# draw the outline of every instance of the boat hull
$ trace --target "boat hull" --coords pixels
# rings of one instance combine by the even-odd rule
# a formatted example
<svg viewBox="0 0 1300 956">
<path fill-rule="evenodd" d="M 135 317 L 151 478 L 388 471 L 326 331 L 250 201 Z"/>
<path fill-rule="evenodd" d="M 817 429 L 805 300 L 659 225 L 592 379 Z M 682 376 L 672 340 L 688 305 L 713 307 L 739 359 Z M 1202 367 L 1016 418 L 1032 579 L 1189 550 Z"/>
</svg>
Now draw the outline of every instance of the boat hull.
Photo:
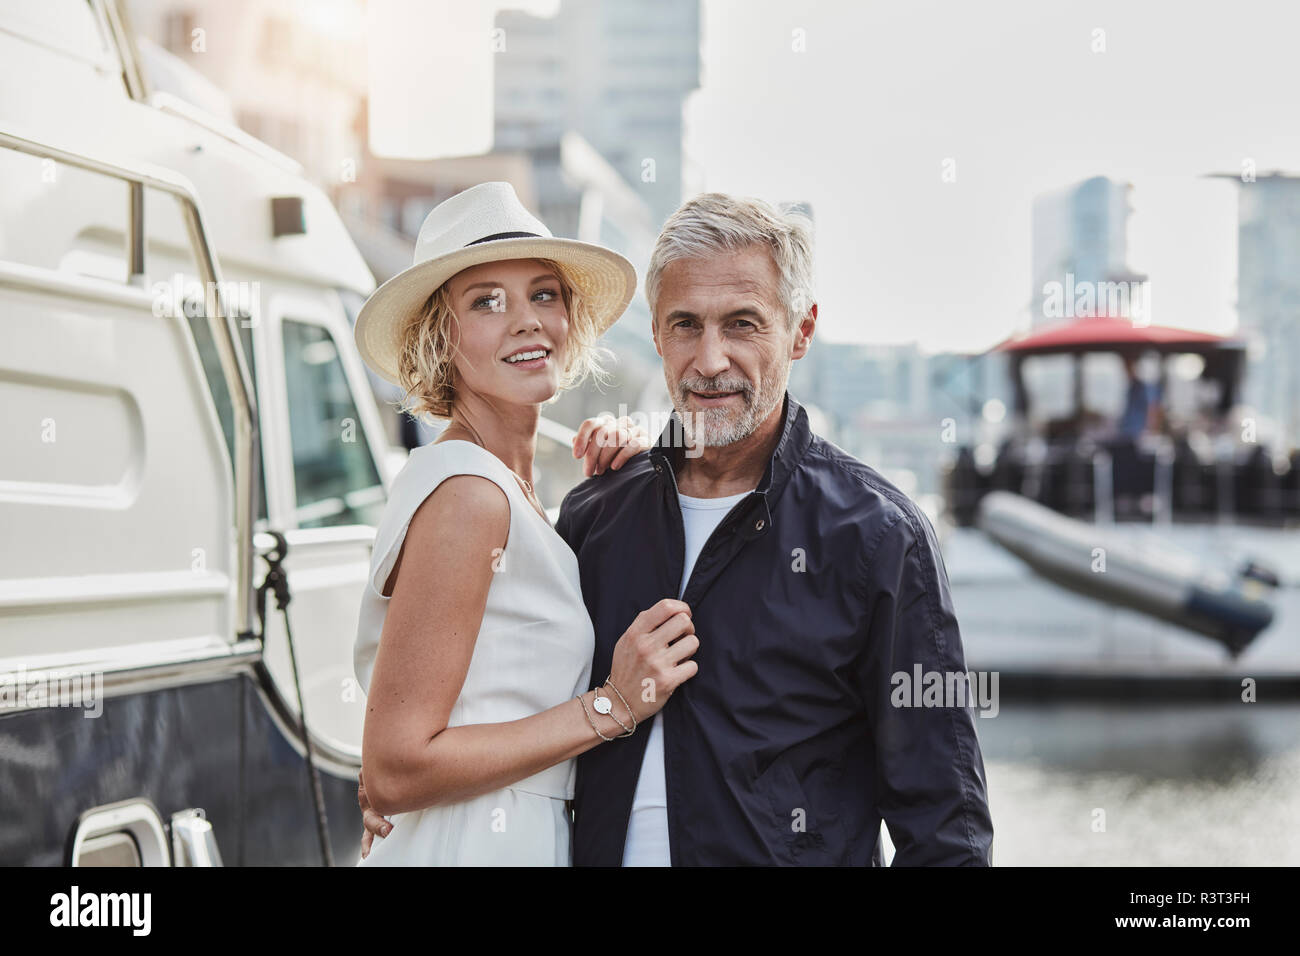
<svg viewBox="0 0 1300 956">
<path fill-rule="evenodd" d="M 150 800 L 166 822 L 175 811 L 201 807 L 214 832 L 225 865 L 320 865 L 322 861 L 305 761 L 300 749 L 283 732 L 252 670 L 212 681 L 103 699 L 101 715 L 93 717 L 79 707 L 40 707 L 0 717 L 0 802 L 8 809 L 0 818 L 0 865 L 66 865 L 69 840 L 81 814 L 94 807 L 133 799 Z M 327 766 L 319 768 L 335 865 L 350 865 L 359 857 L 361 826 L 356 777 Z"/>
</svg>

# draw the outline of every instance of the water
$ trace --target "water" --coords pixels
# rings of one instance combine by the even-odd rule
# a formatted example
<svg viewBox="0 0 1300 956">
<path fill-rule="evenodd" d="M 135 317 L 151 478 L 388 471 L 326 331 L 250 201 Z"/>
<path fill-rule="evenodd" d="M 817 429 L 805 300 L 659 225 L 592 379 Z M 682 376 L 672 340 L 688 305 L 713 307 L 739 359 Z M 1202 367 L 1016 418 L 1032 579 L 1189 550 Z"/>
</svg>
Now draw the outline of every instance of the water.
<svg viewBox="0 0 1300 956">
<path fill-rule="evenodd" d="M 995 834 L 992 860 L 998 866 L 1156 866 L 1179 865 L 1237 866 L 1300 865 L 1300 704 L 1239 703 L 1222 705 L 1079 703 L 1045 705 L 1004 701 L 996 718 L 975 718 L 985 762 Z M 1104 830 L 1095 829 L 1096 810 L 1104 811 Z"/>
<path fill-rule="evenodd" d="M 1214 866 L 1300 865 L 1300 701 L 1269 701 L 1267 675 L 1300 673 L 1300 538 L 1294 530 L 1191 527 L 1160 530 L 1160 534 L 1198 556 L 1225 556 L 1235 566 L 1247 552 L 1277 570 L 1285 584 L 1274 594 L 1275 620 L 1238 659 L 1231 659 L 1218 643 L 1132 611 L 1110 607 L 1063 590 L 1037 576 L 974 529 L 955 529 L 945 537 L 944 552 L 968 668 L 1003 673 L 1142 675 L 1209 674 L 1228 676 L 1224 703 L 1159 701 L 1128 697 L 1100 701 L 1020 702 L 1003 693 L 999 715 L 975 720 L 984 755 L 995 834 L 994 865 L 1139 866 L 1195 865 Z M 1240 703 L 1233 688 L 1243 675 L 1258 678 L 1261 703 Z"/>
</svg>

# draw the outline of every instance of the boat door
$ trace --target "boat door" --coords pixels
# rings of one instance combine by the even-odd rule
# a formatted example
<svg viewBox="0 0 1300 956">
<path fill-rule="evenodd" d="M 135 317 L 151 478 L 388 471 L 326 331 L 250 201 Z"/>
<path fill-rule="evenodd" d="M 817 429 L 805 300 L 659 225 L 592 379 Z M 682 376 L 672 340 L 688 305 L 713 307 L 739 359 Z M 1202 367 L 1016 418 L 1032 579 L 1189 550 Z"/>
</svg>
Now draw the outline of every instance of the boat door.
<svg viewBox="0 0 1300 956">
<path fill-rule="evenodd" d="M 359 770 L 365 698 L 353 674 L 353 648 L 361 600 L 377 525 L 386 502 L 385 432 L 353 342 L 340 296 L 332 289 L 302 286 L 269 291 L 255 336 L 263 361 L 258 363 L 263 419 L 270 527 L 282 530 L 288 545 L 286 567 L 292 597 L 289 610 L 308 724 L 323 763 L 342 775 Z M 285 704 L 296 717 L 297 702 L 282 615 L 268 601 L 265 663 Z"/>
</svg>

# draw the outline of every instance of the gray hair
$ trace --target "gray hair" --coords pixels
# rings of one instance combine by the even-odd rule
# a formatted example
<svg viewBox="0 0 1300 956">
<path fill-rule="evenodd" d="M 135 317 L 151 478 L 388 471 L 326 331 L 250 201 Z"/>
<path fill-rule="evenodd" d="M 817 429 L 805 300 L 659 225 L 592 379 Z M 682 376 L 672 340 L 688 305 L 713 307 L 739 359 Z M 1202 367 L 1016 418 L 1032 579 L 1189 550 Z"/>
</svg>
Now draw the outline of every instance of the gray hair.
<svg viewBox="0 0 1300 956">
<path fill-rule="evenodd" d="M 760 199 L 730 196 L 722 193 L 703 193 L 683 204 L 666 222 L 655 243 L 645 280 L 645 293 L 653 316 L 663 270 L 674 260 L 689 258 L 705 258 L 720 252 L 733 252 L 759 243 L 769 249 L 780 276 L 780 295 L 787 312 L 787 328 L 792 328 L 814 303 L 813 282 L 812 222 L 808 216 L 793 209 L 779 209 Z"/>
</svg>

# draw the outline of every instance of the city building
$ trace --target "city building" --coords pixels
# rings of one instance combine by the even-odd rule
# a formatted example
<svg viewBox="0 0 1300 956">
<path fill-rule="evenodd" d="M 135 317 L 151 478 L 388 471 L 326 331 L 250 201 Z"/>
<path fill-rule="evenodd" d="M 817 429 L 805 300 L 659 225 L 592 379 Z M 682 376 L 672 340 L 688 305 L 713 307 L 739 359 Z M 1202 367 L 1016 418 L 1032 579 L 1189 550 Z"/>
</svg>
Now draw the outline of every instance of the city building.
<svg viewBox="0 0 1300 956">
<path fill-rule="evenodd" d="M 1243 401 L 1258 412 L 1260 440 L 1270 440 L 1280 451 L 1300 447 L 1300 177 L 1273 171 L 1246 182 L 1237 173 L 1221 177 L 1238 182 L 1238 298 L 1239 334 L 1248 341 L 1247 362 Z"/>
<path fill-rule="evenodd" d="M 1130 302 L 1129 290 L 1138 291 L 1147 278 L 1132 271 L 1127 264 L 1127 226 L 1132 186 L 1098 176 L 1034 198 L 1032 206 L 1032 262 L 1031 327 L 1047 325 L 1084 314 L 1124 313 L 1140 321 Z M 1106 294 L 1111 287 L 1125 294 L 1119 306 Z"/>
<path fill-rule="evenodd" d="M 548 18 L 517 11 L 501 11 L 496 18 L 501 47 L 495 55 L 495 142 L 497 150 L 524 150 L 557 145 L 567 131 L 576 131 L 614 168 L 650 208 L 655 231 L 682 201 L 683 131 L 682 105 L 686 96 L 700 85 L 699 0 L 562 0 L 557 14 Z"/>
</svg>

